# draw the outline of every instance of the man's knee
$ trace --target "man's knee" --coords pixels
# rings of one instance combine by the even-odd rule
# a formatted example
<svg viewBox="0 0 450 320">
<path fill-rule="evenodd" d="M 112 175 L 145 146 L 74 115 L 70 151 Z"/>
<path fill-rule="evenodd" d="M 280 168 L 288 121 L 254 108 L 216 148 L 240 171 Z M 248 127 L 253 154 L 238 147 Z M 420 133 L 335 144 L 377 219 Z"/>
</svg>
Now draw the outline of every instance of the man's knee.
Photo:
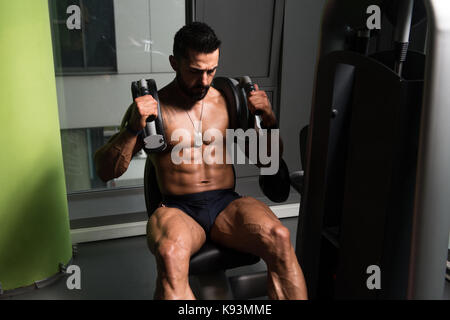
<svg viewBox="0 0 450 320">
<path fill-rule="evenodd" d="M 272 223 L 267 226 L 264 231 L 261 235 L 261 240 L 264 245 L 264 255 L 266 259 L 275 260 L 284 260 L 289 256 L 291 252 L 291 248 L 290 233 L 288 229 L 280 223 Z"/>
<path fill-rule="evenodd" d="M 236 204 L 242 207 L 237 209 L 243 214 L 249 214 L 249 210 L 250 210 L 256 213 L 258 223 L 254 225 L 247 225 L 247 230 L 251 233 L 257 232 L 260 243 L 268 249 L 272 248 L 275 246 L 280 247 L 290 246 L 290 234 L 289 229 L 284 226 L 270 209 L 270 208 L 263 203 L 251 197 L 244 197 Z"/>
<path fill-rule="evenodd" d="M 279 224 L 275 224 L 271 227 L 270 232 L 272 237 L 277 244 L 290 244 L 290 233 L 289 229 L 280 223 Z"/>
<path fill-rule="evenodd" d="M 186 246 L 186 242 L 182 239 L 162 239 L 155 244 L 155 248 L 154 252 L 155 256 L 159 259 L 166 265 L 173 265 L 175 266 L 187 263 L 190 258 L 190 249 Z"/>
<path fill-rule="evenodd" d="M 162 294 L 160 298 L 167 299 L 179 299 L 186 289 L 186 284 L 188 287 L 189 267 L 190 253 L 188 249 L 182 245 L 181 246 L 179 241 L 171 239 L 163 239 L 155 244 L 155 250 L 154 254 L 157 261 L 158 282 L 162 291 L 158 293 L 155 292 L 155 296 Z"/>
<path fill-rule="evenodd" d="M 173 228 L 177 229 L 173 224 L 170 228 L 168 225 L 168 221 L 172 217 L 172 213 L 166 208 L 158 208 L 152 215 L 149 220 L 147 226 L 147 234 L 148 244 L 151 251 L 157 259 L 165 264 L 173 262 L 174 263 L 180 263 L 190 259 L 192 240 L 184 232 L 173 232 Z"/>
<path fill-rule="evenodd" d="M 273 223 L 268 225 L 265 231 L 266 234 L 262 235 L 266 240 L 266 242 L 268 238 L 268 244 L 271 248 L 275 247 L 276 248 L 283 249 L 290 246 L 290 233 L 288 229 L 280 223 Z"/>
</svg>

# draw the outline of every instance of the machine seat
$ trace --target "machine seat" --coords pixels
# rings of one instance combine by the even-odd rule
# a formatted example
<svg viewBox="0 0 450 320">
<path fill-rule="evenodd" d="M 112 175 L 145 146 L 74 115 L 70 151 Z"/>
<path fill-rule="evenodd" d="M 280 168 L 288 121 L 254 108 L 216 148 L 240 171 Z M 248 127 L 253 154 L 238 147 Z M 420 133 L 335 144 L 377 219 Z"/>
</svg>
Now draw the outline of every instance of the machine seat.
<svg viewBox="0 0 450 320">
<path fill-rule="evenodd" d="M 248 265 L 251 265 L 259 262 L 260 258 L 254 255 L 242 252 L 241 252 L 218 245 L 209 240 L 207 240 L 200 250 L 191 257 L 189 270 L 191 275 L 195 275 L 214 272 L 220 270 L 225 270 Z"/>
</svg>

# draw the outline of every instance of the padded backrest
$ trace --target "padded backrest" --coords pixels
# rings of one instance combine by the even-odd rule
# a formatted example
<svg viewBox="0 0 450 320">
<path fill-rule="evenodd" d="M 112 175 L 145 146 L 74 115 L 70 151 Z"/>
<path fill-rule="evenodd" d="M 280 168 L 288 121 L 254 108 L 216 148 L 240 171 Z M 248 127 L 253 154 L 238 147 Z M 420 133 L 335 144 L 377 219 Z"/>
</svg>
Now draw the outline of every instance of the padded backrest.
<svg viewBox="0 0 450 320">
<path fill-rule="evenodd" d="M 229 128 L 232 129 L 243 128 L 243 129 L 247 128 L 248 124 L 248 110 L 246 102 L 246 95 L 244 90 L 240 88 L 239 83 L 236 79 L 225 77 L 216 77 L 213 81 L 212 86 L 217 90 L 221 92 L 227 102 L 227 106 L 229 118 Z"/>
<path fill-rule="evenodd" d="M 144 177 L 144 193 L 146 205 L 147 212 L 149 216 L 157 209 L 159 205 L 162 200 L 162 195 L 160 191 L 159 186 L 157 181 L 155 168 L 149 156 L 148 155 L 145 166 Z"/>
</svg>

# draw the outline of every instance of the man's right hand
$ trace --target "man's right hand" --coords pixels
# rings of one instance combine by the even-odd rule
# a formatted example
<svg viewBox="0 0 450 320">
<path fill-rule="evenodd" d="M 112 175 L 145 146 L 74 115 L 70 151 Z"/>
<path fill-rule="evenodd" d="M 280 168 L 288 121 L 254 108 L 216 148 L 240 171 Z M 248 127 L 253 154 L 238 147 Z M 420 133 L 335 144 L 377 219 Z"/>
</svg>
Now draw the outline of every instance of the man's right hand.
<svg viewBox="0 0 450 320">
<path fill-rule="evenodd" d="M 147 118 L 151 116 L 157 117 L 158 115 L 157 107 L 158 105 L 157 101 L 150 95 L 144 95 L 146 96 L 141 96 L 135 99 L 132 108 L 132 112 L 130 117 L 129 124 L 132 129 L 137 132 L 145 128 Z"/>
</svg>

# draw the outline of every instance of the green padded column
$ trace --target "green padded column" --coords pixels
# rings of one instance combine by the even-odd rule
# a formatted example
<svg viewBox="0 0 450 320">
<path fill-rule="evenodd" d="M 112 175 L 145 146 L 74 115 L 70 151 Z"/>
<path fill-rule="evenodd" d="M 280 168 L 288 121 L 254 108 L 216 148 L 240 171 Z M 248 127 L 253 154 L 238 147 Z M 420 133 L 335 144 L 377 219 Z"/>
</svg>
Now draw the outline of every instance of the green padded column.
<svg viewBox="0 0 450 320">
<path fill-rule="evenodd" d="M 48 6 L 47 0 L 12 0 L 0 2 L 0 194 L 0 281 L 4 291 L 30 285 L 37 281 L 45 279 L 57 273 L 59 263 L 68 264 L 72 253 L 60 137 L 54 69 Z"/>
</svg>

